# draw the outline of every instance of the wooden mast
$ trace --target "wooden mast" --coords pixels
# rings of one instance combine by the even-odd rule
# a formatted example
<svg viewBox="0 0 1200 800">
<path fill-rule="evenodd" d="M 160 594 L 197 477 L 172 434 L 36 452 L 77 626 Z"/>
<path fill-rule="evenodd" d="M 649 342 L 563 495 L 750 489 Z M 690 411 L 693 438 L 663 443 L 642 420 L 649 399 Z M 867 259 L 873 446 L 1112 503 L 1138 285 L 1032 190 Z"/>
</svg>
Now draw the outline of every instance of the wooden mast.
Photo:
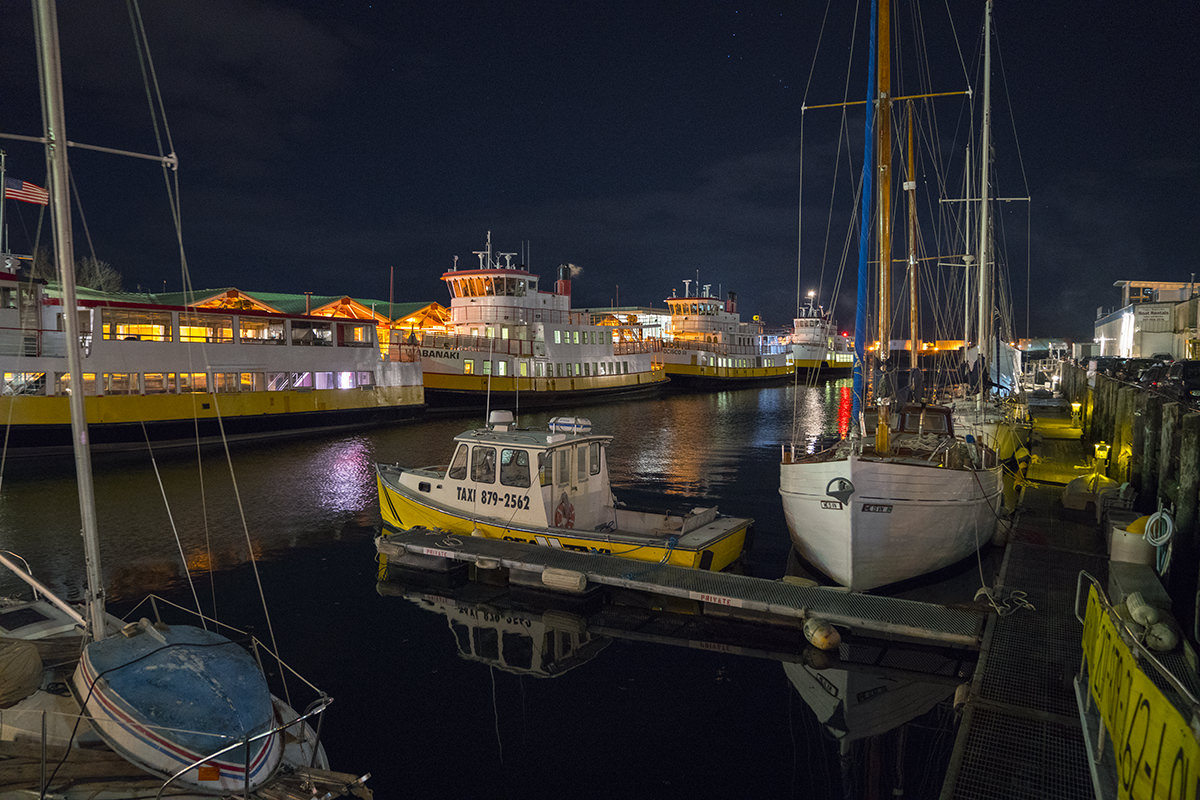
<svg viewBox="0 0 1200 800">
<path fill-rule="evenodd" d="M 878 351 L 881 376 L 886 374 L 890 352 L 891 291 L 891 222 L 890 51 L 890 0 L 879 0 L 877 44 L 877 95 L 878 99 L 877 148 L 878 172 L 877 195 L 879 271 L 878 292 Z M 884 454 L 889 451 L 888 408 L 890 396 L 881 397 L 877 394 L 879 405 L 876 440 L 876 453 Z M 888 386 L 889 395 L 895 388 Z"/>
</svg>

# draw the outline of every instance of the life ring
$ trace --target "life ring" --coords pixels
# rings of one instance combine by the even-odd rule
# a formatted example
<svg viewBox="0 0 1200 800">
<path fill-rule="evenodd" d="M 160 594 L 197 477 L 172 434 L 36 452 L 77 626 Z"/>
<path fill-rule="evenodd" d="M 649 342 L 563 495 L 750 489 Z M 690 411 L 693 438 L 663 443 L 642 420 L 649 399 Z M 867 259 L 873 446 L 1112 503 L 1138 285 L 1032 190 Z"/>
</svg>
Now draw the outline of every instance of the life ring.
<svg viewBox="0 0 1200 800">
<path fill-rule="evenodd" d="M 575 513 L 574 508 L 565 492 L 561 495 L 560 501 L 555 510 L 554 521 L 554 527 L 573 528 L 575 521 Z"/>
</svg>

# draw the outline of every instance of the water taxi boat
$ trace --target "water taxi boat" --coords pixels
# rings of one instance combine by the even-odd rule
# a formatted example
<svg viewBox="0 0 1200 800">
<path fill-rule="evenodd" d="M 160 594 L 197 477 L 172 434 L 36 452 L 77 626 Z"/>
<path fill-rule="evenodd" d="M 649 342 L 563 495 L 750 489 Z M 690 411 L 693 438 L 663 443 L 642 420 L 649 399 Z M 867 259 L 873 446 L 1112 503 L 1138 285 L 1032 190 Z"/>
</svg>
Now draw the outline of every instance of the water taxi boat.
<svg viewBox="0 0 1200 800">
<path fill-rule="evenodd" d="M 798 309 L 798 315 L 793 321 L 793 330 L 790 337 L 791 349 L 789 361 L 797 371 L 808 377 L 822 376 L 827 377 L 850 375 L 854 359 L 853 344 L 849 336 L 837 335 L 830 314 L 815 302 L 815 293 L 810 291 L 807 296 L 807 303 Z"/>
<path fill-rule="evenodd" d="M 152 295 L 99 293 L 84 289 L 76 296 L 76 314 L 81 323 L 83 386 L 89 438 L 93 451 L 144 447 L 148 439 L 157 446 L 219 438 L 259 438 L 288 432 L 390 422 L 416 417 L 425 409 L 416 347 L 394 344 L 382 351 L 376 339 L 376 321 L 264 311 L 234 290 L 185 305 L 166 304 Z M 67 363 L 68 340 L 63 330 L 61 289 L 11 269 L 0 269 L 0 417 L 6 421 L 8 454 L 33 455 L 71 451 L 72 439 L 68 401 L 72 388 Z"/>
<path fill-rule="evenodd" d="M 683 514 L 629 509 L 615 499 L 610 487 L 606 450 L 612 437 L 592 433 L 589 420 L 562 416 L 550 420 L 549 430 L 517 429 L 509 411 L 493 411 L 486 428 L 468 430 L 456 437 L 456 448 L 449 465 L 413 469 L 377 463 L 379 498 L 385 529 L 398 530 L 421 526 L 463 535 L 475 535 L 709 570 L 722 570 L 735 561 L 743 550 L 752 520 L 719 515 L 716 507 L 694 508 Z"/>
<path fill-rule="evenodd" d="M 760 321 L 743 322 L 737 310 L 736 294 L 730 291 L 724 300 L 712 294 L 708 285 L 691 290 L 691 280 L 684 280 L 684 296 L 672 296 L 666 299 L 670 314 L 663 337 L 662 358 L 667 373 L 673 383 L 708 388 L 737 384 L 756 383 L 789 377 L 794 372 L 788 357 L 788 347 L 779 336 L 766 335 Z"/>
<path fill-rule="evenodd" d="M 490 231 L 484 250 L 474 252 L 479 259 L 479 269 L 458 269 L 456 256 L 455 268 L 442 275 L 451 293 L 450 320 L 444 331 L 425 331 L 420 338 L 420 355 L 426 397 L 430 405 L 484 407 L 489 401 L 526 408 L 550 407 L 575 403 L 581 398 L 596 399 L 659 390 L 668 380 L 662 369 L 653 362 L 652 344 L 643 340 L 617 340 L 612 327 L 593 324 L 585 313 L 571 310 L 571 265 L 561 265 L 553 292 L 539 289 L 539 279 L 522 265 L 512 266 L 513 253 L 493 253 Z"/>
</svg>

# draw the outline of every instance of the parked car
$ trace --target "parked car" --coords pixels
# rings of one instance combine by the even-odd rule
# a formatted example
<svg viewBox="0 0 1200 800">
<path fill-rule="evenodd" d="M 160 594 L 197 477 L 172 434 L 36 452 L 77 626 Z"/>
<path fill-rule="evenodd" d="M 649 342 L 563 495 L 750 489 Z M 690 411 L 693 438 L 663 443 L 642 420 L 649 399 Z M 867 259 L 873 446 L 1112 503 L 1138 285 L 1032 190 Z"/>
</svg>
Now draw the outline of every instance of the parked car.
<svg viewBox="0 0 1200 800">
<path fill-rule="evenodd" d="M 1144 370 L 1138 380 L 1138 385 L 1144 389 L 1151 391 L 1161 391 L 1163 382 L 1166 376 L 1167 366 L 1163 364 L 1159 363 L 1152 365 Z"/>
<path fill-rule="evenodd" d="M 1142 373 L 1147 369 L 1159 362 L 1152 358 L 1132 358 L 1126 360 L 1116 368 L 1115 377 L 1119 380 L 1129 383 L 1138 383 Z"/>
<path fill-rule="evenodd" d="M 1173 400 L 1193 405 L 1200 404 L 1200 360 L 1182 360 L 1171 363 L 1167 368 L 1162 389 L 1164 394 Z"/>
<path fill-rule="evenodd" d="M 1122 359 L 1112 356 L 1105 356 L 1092 359 L 1095 363 L 1095 373 L 1103 375 L 1112 376 L 1118 364 Z"/>
</svg>

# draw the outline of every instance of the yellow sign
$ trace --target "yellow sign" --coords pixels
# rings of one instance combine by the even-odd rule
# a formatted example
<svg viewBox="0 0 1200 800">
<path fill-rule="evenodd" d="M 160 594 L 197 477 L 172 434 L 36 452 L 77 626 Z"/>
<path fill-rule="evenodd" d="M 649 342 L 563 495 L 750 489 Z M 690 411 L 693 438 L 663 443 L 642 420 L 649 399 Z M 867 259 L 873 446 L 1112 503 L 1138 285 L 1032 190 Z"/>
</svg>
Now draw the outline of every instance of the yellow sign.
<svg viewBox="0 0 1200 800">
<path fill-rule="evenodd" d="M 1089 671 L 1089 689 L 1104 722 L 1115 754 L 1119 798 L 1171 798 L 1175 800 L 1197 800 L 1197 787 L 1200 782 L 1200 745 L 1184 717 L 1141 670 L 1100 601 L 1096 587 L 1092 586 L 1089 591 L 1083 638 L 1083 648 Z"/>
</svg>

